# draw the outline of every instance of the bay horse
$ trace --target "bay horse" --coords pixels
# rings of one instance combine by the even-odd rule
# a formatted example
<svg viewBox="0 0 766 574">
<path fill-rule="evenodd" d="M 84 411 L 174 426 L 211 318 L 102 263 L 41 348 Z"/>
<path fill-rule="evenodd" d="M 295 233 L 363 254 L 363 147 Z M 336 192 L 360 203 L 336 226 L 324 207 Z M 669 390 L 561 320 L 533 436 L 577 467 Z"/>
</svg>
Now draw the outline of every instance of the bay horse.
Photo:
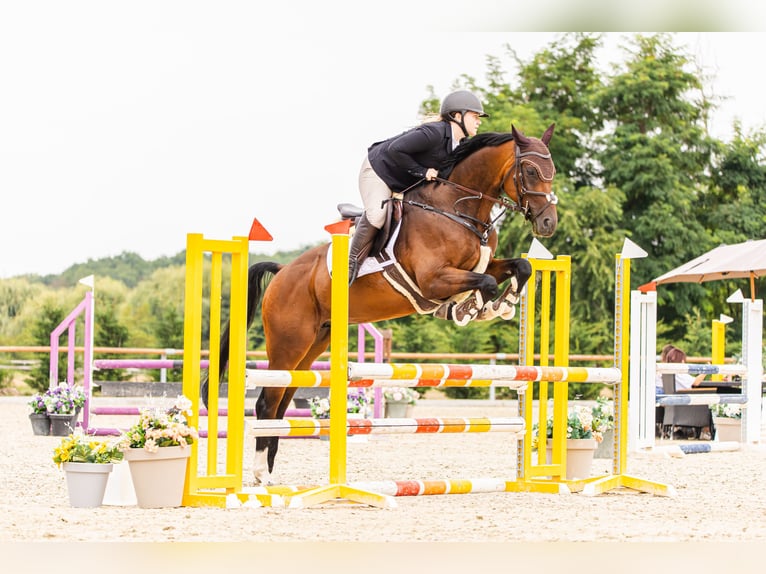
<svg viewBox="0 0 766 574">
<path fill-rule="evenodd" d="M 420 184 L 407 191 L 401 201 L 400 229 L 393 251 L 399 265 L 418 286 L 425 299 L 443 301 L 459 294 L 472 293 L 470 318 L 485 319 L 501 314 L 517 301 L 516 296 L 531 275 L 531 267 L 527 259 L 489 259 L 483 272 L 476 272 L 482 246 L 487 246 L 493 255 L 498 244 L 493 206 L 520 212 L 531 225 L 534 235 L 548 237 L 555 232 L 558 220 L 552 182 L 555 170 L 548 146 L 554 127 L 553 123 L 539 139 L 526 136 L 514 127 L 510 133 L 485 133 L 474 136 L 456 148 L 449 165 L 443 167 L 437 180 Z M 288 264 L 261 261 L 249 267 L 247 325 L 251 325 L 260 299 L 269 369 L 277 370 L 306 370 L 329 347 L 330 338 L 331 277 L 328 272 L 328 244 L 309 249 Z M 395 288 L 379 272 L 358 276 L 349 289 L 349 324 L 374 322 L 407 316 L 417 312 L 412 302 Z M 263 387 L 256 403 L 257 419 L 282 419 L 297 388 Z M 279 437 L 257 437 L 254 471 L 256 482 L 270 485 Z M 492 307 L 500 284 L 510 278 L 515 279 L 505 293 L 505 309 Z M 221 338 L 220 357 L 222 374 L 228 361 L 228 324 Z M 207 382 L 205 378 L 201 395 L 207 402 Z"/>
</svg>

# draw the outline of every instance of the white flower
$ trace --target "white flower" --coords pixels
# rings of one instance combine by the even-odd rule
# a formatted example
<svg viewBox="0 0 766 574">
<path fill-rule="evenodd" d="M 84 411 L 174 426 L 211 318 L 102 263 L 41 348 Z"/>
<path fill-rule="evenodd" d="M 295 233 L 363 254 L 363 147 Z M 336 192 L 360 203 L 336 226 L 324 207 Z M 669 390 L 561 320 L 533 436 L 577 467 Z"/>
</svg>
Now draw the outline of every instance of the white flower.
<svg viewBox="0 0 766 574">
<path fill-rule="evenodd" d="M 180 413 L 184 413 L 190 416 L 192 415 L 192 401 L 188 398 L 183 395 L 179 395 L 176 399 L 174 406 Z"/>
</svg>

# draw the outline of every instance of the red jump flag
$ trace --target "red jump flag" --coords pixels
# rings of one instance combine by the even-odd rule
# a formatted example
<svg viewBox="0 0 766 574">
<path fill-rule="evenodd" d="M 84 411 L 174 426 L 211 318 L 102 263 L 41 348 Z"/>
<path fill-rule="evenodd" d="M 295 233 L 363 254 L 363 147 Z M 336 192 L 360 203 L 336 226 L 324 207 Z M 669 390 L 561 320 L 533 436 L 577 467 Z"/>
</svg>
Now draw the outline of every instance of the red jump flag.
<svg viewBox="0 0 766 574">
<path fill-rule="evenodd" d="M 254 218 L 248 237 L 252 241 L 272 241 L 273 237 L 271 235 L 261 224 L 256 218 Z"/>
<path fill-rule="evenodd" d="M 325 226 L 324 229 L 331 234 L 348 234 L 352 224 L 351 220 L 342 220 Z"/>
</svg>

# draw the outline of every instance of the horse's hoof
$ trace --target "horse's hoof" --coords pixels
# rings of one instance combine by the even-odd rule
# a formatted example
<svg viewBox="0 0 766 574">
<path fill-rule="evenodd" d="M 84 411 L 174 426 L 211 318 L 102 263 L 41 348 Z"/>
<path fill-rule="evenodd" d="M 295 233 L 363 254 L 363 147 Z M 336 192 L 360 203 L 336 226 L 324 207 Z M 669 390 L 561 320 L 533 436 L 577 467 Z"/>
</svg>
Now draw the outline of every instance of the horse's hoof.
<svg viewBox="0 0 766 574">
<path fill-rule="evenodd" d="M 272 486 L 273 484 L 270 474 L 264 474 L 254 473 L 255 486 Z"/>
</svg>

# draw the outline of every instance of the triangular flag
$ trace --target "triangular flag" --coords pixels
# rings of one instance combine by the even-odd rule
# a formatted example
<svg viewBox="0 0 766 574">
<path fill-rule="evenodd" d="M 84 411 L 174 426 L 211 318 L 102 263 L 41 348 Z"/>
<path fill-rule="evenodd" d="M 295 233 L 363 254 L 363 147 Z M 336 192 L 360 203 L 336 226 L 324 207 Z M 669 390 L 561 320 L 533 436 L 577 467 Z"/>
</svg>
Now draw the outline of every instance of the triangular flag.
<svg viewBox="0 0 766 574">
<path fill-rule="evenodd" d="M 648 253 L 634 242 L 627 238 L 625 238 L 621 254 L 621 259 L 637 259 L 647 257 Z"/>
<path fill-rule="evenodd" d="M 248 237 L 249 240 L 254 241 L 271 241 L 274 239 L 271 235 L 261 224 L 255 217 L 251 226 L 251 228 Z"/>
<path fill-rule="evenodd" d="M 78 283 L 85 285 L 91 288 L 92 289 L 94 289 L 94 275 L 89 275 L 79 280 Z"/>
<path fill-rule="evenodd" d="M 529 257 L 535 259 L 540 259 L 551 260 L 555 257 L 536 239 L 538 238 L 533 238 L 528 254 Z"/>
<path fill-rule="evenodd" d="M 325 226 L 324 229 L 332 235 L 343 234 L 348 234 L 352 224 L 351 220 L 342 220 Z"/>
</svg>

